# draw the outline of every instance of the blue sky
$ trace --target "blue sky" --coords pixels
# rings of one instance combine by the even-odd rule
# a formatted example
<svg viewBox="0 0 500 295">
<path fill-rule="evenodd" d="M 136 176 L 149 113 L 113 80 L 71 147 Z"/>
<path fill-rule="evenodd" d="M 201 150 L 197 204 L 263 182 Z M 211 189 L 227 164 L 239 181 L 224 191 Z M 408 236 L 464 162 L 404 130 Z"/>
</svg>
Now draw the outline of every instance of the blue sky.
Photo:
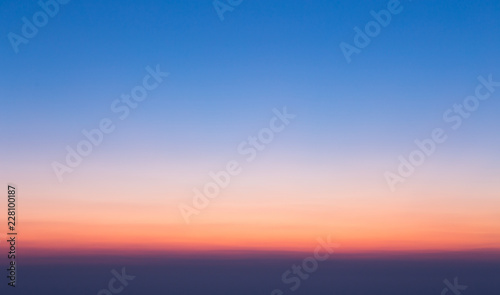
<svg viewBox="0 0 500 295">
<path fill-rule="evenodd" d="M 27 112 L 25 105 L 36 106 L 37 114 L 30 114 L 26 122 L 37 119 L 39 127 L 56 125 L 63 119 L 66 124 L 54 128 L 78 128 L 92 122 L 93 116 L 106 112 L 111 101 L 141 78 L 146 65 L 159 64 L 172 74 L 168 82 L 154 94 L 154 98 L 138 110 L 152 116 L 161 116 L 184 121 L 200 120 L 211 122 L 216 129 L 229 120 L 250 124 L 256 113 L 261 114 L 275 106 L 285 104 L 302 112 L 311 128 L 329 128 L 347 124 L 363 128 L 376 122 L 391 133 L 404 131 L 389 129 L 395 125 L 419 128 L 417 123 L 425 124 L 457 99 L 461 99 L 474 84 L 476 76 L 494 73 L 498 65 L 499 1 L 485 1 L 475 3 L 464 1 L 401 1 L 404 8 L 361 54 L 353 56 L 353 63 L 346 64 L 338 45 L 343 41 L 352 43 L 354 25 L 361 27 L 371 19 L 369 11 L 383 9 L 388 1 L 355 2 L 351 1 L 317 1 L 310 3 L 283 1 L 245 1 L 227 14 L 221 23 L 210 1 L 183 2 L 179 1 L 107 1 L 71 1 L 26 45 L 21 45 L 19 54 L 14 53 L 6 37 L 1 44 L 3 97 L 10 111 L 2 116 L 11 120 L 21 119 L 17 114 Z M 16 3 L 2 2 L 2 35 L 20 30 L 22 16 L 31 17 L 39 8 L 35 1 L 27 1 L 22 7 Z M 158 128 L 171 123 L 163 120 Z M 53 126 L 45 132 L 55 132 Z M 141 120 L 138 114 L 133 120 Z"/>
</svg>

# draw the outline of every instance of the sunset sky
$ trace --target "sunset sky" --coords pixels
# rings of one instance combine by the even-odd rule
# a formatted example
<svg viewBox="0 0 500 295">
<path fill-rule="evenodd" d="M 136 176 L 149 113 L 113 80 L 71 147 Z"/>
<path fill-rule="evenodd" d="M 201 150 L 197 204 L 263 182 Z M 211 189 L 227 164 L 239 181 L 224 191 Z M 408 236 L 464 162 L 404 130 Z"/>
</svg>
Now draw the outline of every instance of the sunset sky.
<svg viewBox="0 0 500 295">
<path fill-rule="evenodd" d="M 0 180 L 17 185 L 19 226 L 25 258 L 51 254 L 125 253 L 132 255 L 141 249 L 157 253 L 198 253 L 215 250 L 286 251 L 312 252 L 319 237 L 331 236 L 340 253 L 455 251 L 500 250 L 500 145 L 499 128 L 500 88 L 481 104 L 455 131 L 442 115 L 474 93 L 480 76 L 499 81 L 500 7 L 499 1 L 401 1 L 402 11 L 348 63 L 338 45 L 342 42 L 353 44 L 354 27 L 362 27 L 373 18 L 369 11 L 385 9 L 388 1 L 291 1 L 244 1 L 220 20 L 211 1 L 70 1 L 26 44 L 20 44 L 17 55 L 6 37 L 0 47 L 1 64 L 0 95 L 1 99 Z M 211 180 L 208 173 L 223 170 L 229 161 L 238 161 L 242 172 L 231 178 L 231 184 L 186 224 L 178 205 L 192 205 L 193 189 L 200 189 Z M 447 139 L 392 193 L 383 174 L 397 171 L 400 155 L 407 158 L 417 147 L 413 141 L 429 138 L 436 127 L 445 130 Z M 81 131 L 97 128 L 103 118 L 109 118 L 116 128 L 60 182 L 52 166 L 55 161 L 64 163 L 68 146 L 74 148 L 85 138 Z M 169 74 L 123 121 L 111 108 L 113 102 L 142 83 L 148 68 L 158 67 Z M 251 161 L 237 151 L 240 144 L 269 126 L 277 108 L 297 116 Z M 20 34 L 24 16 L 30 18 L 40 8 L 35 1 L 1 1 L 0 35 Z M 0 217 L 6 221 L 6 210 L 1 210 Z"/>
</svg>

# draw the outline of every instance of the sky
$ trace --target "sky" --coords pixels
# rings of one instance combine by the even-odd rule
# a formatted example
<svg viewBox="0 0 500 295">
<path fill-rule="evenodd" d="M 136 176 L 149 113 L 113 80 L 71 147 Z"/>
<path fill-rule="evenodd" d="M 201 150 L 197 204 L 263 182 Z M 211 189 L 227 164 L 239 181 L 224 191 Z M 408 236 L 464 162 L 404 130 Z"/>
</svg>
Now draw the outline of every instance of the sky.
<svg viewBox="0 0 500 295">
<path fill-rule="evenodd" d="M 347 60 L 340 43 L 355 45 L 356 31 L 375 19 L 369 12 L 387 10 L 389 1 L 245 1 L 224 13 L 222 21 L 211 1 L 74 1 L 59 5 L 59 11 L 27 42 L 13 46 L 8 34 L 22 35 L 23 18 L 30 20 L 41 8 L 36 1 L 1 1 L 0 6 L 0 59 L 1 181 L 15 185 L 18 193 L 18 213 L 24 256 L 34 258 L 45 255 L 82 255 L 90 253 L 119 253 L 133 255 L 139 249 L 156 253 L 197 253 L 228 250 L 312 252 L 319 237 L 331 236 L 339 253 L 459 251 L 500 250 L 499 185 L 500 167 L 498 127 L 499 123 L 500 91 L 493 85 L 489 100 L 475 100 L 478 104 L 457 129 L 442 116 L 474 94 L 483 79 L 499 81 L 500 1 L 401 1 L 389 24 Z M 402 160 L 418 149 L 415 140 L 431 139 L 436 128 L 446 137 L 410 174 L 391 188 L 385 173 L 397 174 Z M 213 172 L 223 171 L 232 160 L 241 172 L 231 176 L 228 184 L 201 209 L 193 207 L 194 189 L 203 190 Z M 98 129 L 103 119 L 113 125 L 77 167 L 66 166 L 67 147 L 74 149 L 86 138 L 81 131 Z M 269 131 L 272 121 L 282 129 L 251 159 L 240 151 L 241 145 L 250 149 L 249 138 Z M 158 82 L 134 108 L 119 100 L 142 84 L 148 74 L 150 83 Z M 60 179 L 54 169 L 55 161 L 69 169 Z M 127 108 L 128 115 L 122 120 L 113 105 Z M 197 211 L 186 220 L 179 206 Z M 276 112 L 291 114 L 288 123 L 277 117 Z M 164 76 L 153 78 L 152 71 Z"/>
</svg>

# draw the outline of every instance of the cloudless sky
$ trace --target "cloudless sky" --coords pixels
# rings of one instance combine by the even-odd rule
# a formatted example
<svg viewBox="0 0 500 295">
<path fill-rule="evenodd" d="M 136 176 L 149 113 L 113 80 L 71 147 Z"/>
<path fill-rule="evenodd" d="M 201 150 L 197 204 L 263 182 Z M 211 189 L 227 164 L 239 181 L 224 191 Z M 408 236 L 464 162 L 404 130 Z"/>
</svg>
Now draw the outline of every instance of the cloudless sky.
<svg viewBox="0 0 500 295">
<path fill-rule="evenodd" d="M 244 1 L 220 20 L 211 1 L 94 1 L 70 1 L 26 44 L 21 44 L 16 55 L 7 37 L 8 32 L 20 33 L 23 16 L 29 19 L 40 9 L 36 1 L 1 1 L 0 6 L 0 101 L 2 182 L 14 181 L 24 193 L 23 207 L 27 236 L 33 248 L 50 245 L 51 234 L 39 235 L 37 223 L 48 222 L 63 233 L 70 233 L 72 222 L 81 227 L 81 236 L 56 235 L 74 247 L 93 247 L 83 239 L 92 235 L 92 224 L 100 224 L 103 236 L 113 232 L 113 226 L 132 227 L 140 223 L 148 224 L 151 237 L 159 247 L 181 247 L 196 241 L 221 243 L 222 247 L 240 247 L 245 239 L 276 249 L 288 248 L 286 241 L 296 241 L 300 250 L 315 242 L 315 236 L 331 233 L 353 249 L 409 248 L 413 238 L 424 238 L 423 249 L 500 247 L 499 233 L 498 205 L 500 90 L 482 103 L 458 131 L 453 131 L 442 121 L 443 112 L 473 93 L 480 75 L 499 81 L 500 1 L 400 1 L 403 8 L 370 44 L 347 63 L 339 46 L 341 42 L 353 43 L 354 27 L 362 27 L 373 18 L 369 11 L 385 9 L 388 1 Z M 222 170 L 228 160 L 241 159 L 236 150 L 238 144 L 267 125 L 275 109 L 285 107 L 297 117 L 253 163 L 246 163 L 242 173 L 196 220 L 187 234 L 177 206 L 179 202 L 191 203 L 193 187 L 202 187 L 210 170 Z M 446 129 L 450 139 L 394 194 L 389 191 L 382 173 L 397 169 L 399 155 L 408 155 L 415 147 L 413 140 L 429 137 L 434 128 Z M 64 161 L 66 145 L 75 146 L 83 137 L 80 130 L 94 128 L 103 117 L 111 117 L 117 127 L 60 185 L 50 163 Z M 159 66 L 171 75 L 122 122 L 110 109 L 110 104 L 142 81 L 147 66 Z M 111 245 L 132 243 L 133 234 L 119 233 L 102 243 Z M 297 232 L 287 231 L 274 239 L 271 234 L 295 225 Z M 241 238 L 236 226 L 241 225 L 251 234 Z M 485 236 L 474 235 L 484 229 Z"/>
</svg>

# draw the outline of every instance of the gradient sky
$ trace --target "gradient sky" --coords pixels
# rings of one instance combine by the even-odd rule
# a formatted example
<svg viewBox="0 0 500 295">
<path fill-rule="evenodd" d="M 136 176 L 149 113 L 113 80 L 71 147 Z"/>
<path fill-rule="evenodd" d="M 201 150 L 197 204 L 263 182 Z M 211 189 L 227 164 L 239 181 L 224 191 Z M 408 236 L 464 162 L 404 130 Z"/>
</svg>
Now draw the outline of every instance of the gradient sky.
<svg viewBox="0 0 500 295">
<path fill-rule="evenodd" d="M 332 236 L 343 252 L 399 250 L 403 251 L 500 249 L 499 149 L 500 91 L 484 102 L 456 132 L 442 120 L 443 112 L 473 93 L 480 75 L 499 81 L 500 1 L 401 1 L 404 10 L 348 64 L 339 47 L 340 42 L 353 43 L 355 26 L 362 27 L 372 19 L 370 11 L 384 9 L 388 1 L 244 1 L 220 21 L 210 1 L 75 1 L 60 7 L 60 12 L 26 44 L 21 44 L 16 55 L 6 37 L 9 32 L 20 33 L 23 17 L 30 17 L 40 9 L 35 1 L 2 1 L 0 23 L 0 74 L 1 182 L 18 185 L 20 227 L 25 249 L 34 255 L 42 251 L 126 251 L 140 247 L 160 251 L 201 251 L 215 249 L 288 250 L 311 251 L 318 237 Z M 429 137 L 434 127 L 447 130 L 448 140 L 394 193 L 389 190 L 383 172 L 396 169 L 399 155 L 407 156 L 415 147 L 414 140 Z M 184 223 L 177 205 L 191 202 L 193 187 L 201 188 L 209 179 L 208 172 L 222 170 L 230 159 L 243 164 L 243 172 L 188 225 Z M 103 117 L 113 118 L 117 128 L 60 184 L 50 163 L 64 160 L 67 145 L 74 147 L 83 138 L 80 130 L 95 128 Z M 122 122 L 110 110 L 111 103 L 143 80 L 147 66 L 157 66 L 171 75 Z M 247 164 L 237 150 L 238 144 L 268 125 L 275 108 L 285 108 L 297 116 L 253 162 Z"/>
</svg>

